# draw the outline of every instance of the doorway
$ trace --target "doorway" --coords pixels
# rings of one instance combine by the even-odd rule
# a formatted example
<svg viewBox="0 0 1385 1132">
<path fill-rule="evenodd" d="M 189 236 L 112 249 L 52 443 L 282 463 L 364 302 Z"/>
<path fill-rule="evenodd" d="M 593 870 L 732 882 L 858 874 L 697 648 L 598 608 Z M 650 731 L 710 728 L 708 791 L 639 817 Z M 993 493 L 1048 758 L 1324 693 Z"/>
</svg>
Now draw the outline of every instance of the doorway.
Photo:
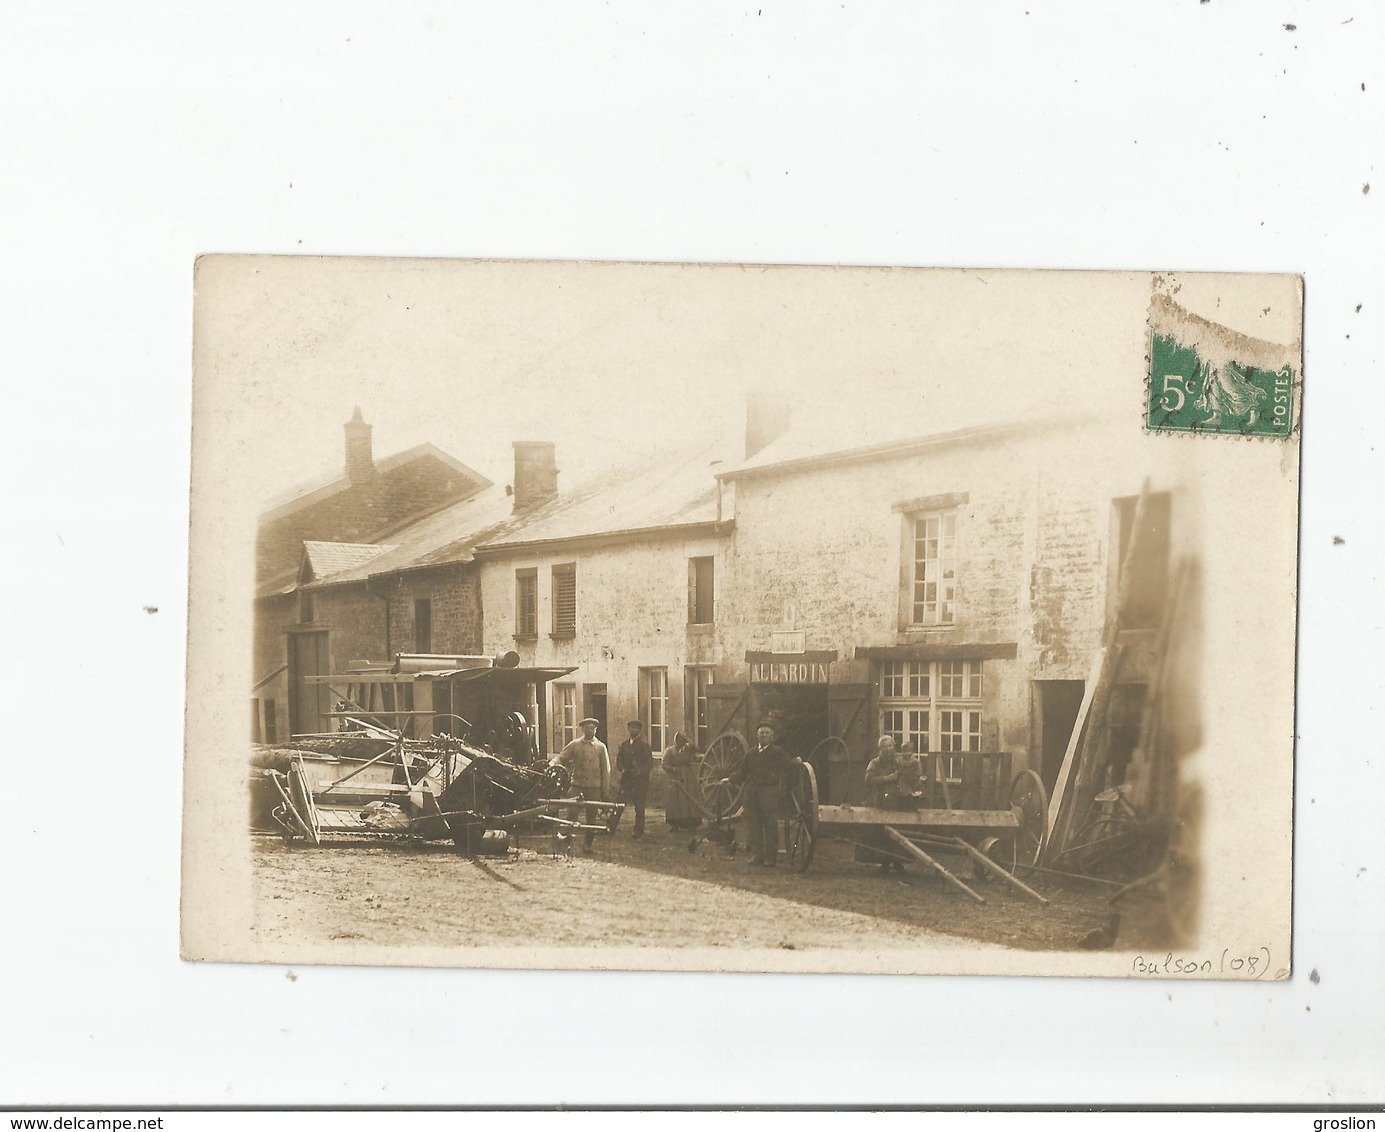
<svg viewBox="0 0 1385 1132">
<path fill-rule="evenodd" d="M 1047 680 L 1032 682 L 1033 692 L 1032 717 L 1035 745 L 1038 753 L 1037 770 L 1046 789 L 1052 794 L 1080 711 L 1085 689 L 1085 682 L 1080 680 Z"/>
<path fill-rule="evenodd" d="M 607 738 L 607 685 L 603 682 L 583 685 L 583 705 L 584 717 L 597 719 L 596 737 L 609 746 Z"/>
<path fill-rule="evenodd" d="M 324 631 L 289 633 L 288 641 L 290 734 L 315 734 L 326 730 L 327 713 L 330 709 L 330 689 L 324 684 L 311 684 L 307 677 L 330 675 L 328 633 Z"/>
<path fill-rule="evenodd" d="M 763 718 L 772 717 L 781 729 L 777 739 L 789 754 L 812 762 L 820 797 L 824 799 L 831 797 L 829 790 L 830 767 L 823 751 L 813 758 L 815 750 L 829 734 L 828 686 L 824 685 L 756 685 L 754 709 L 751 720 L 751 731 L 746 738 L 753 744 L 755 740 L 754 730 Z"/>
</svg>

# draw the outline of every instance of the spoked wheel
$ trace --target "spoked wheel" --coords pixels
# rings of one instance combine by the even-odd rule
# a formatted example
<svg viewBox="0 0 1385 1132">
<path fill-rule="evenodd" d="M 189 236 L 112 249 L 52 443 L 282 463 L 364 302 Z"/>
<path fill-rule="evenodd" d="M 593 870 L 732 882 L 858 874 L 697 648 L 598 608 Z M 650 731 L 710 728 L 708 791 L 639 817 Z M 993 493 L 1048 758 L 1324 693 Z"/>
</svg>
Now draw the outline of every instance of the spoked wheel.
<svg viewBox="0 0 1385 1132">
<path fill-rule="evenodd" d="M 1028 769 L 1019 773 L 1014 779 L 1010 795 L 1010 803 L 1019 820 L 1019 827 L 1016 833 L 1016 855 L 1018 864 L 1037 864 L 1047 844 L 1048 800 L 1047 792 L 1038 774 Z"/>
<path fill-rule="evenodd" d="M 992 837 L 985 837 L 976 847 L 987 859 L 1006 872 L 1013 874 L 1017 864 L 1017 839 L 1013 837 Z M 997 869 L 986 865 L 972 857 L 973 876 L 979 881 L 988 882 L 1000 879 Z"/>
<path fill-rule="evenodd" d="M 834 761 L 845 767 L 845 787 L 840 792 L 830 780 L 827 785 L 833 796 L 840 796 L 846 804 L 850 803 L 849 795 L 851 783 L 851 756 L 849 747 L 840 737 L 830 736 L 815 745 L 809 757 L 811 765 L 829 767 L 829 780 L 831 776 L 830 766 Z"/>
<path fill-rule="evenodd" d="M 1134 829 L 1133 824 L 1123 816 L 1098 815 L 1074 835 L 1072 842 L 1060 855 L 1063 860 L 1084 870 L 1100 871 L 1111 859 L 1129 847 Z"/>
<path fill-rule="evenodd" d="M 815 773 L 811 765 L 804 763 L 793 768 L 786 793 L 785 839 L 789 855 L 789 865 L 794 871 L 805 872 L 811 863 L 818 831 L 818 793 Z"/>
<path fill-rule="evenodd" d="M 700 764 L 699 781 L 704 801 L 716 817 L 723 817 L 731 811 L 739 799 L 741 791 L 737 787 L 722 783 L 723 779 L 730 778 L 743 764 L 748 750 L 745 738 L 736 731 L 728 731 L 717 737 L 709 746 Z"/>
</svg>

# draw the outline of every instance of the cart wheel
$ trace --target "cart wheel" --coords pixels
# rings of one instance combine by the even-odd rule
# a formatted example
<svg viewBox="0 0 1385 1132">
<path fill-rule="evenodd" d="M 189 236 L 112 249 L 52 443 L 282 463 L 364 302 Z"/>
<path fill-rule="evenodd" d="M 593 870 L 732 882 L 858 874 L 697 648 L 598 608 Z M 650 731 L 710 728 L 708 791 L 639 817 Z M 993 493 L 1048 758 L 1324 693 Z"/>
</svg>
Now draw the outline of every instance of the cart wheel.
<svg viewBox="0 0 1385 1132">
<path fill-rule="evenodd" d="M 787 791 L 788 809 L 785 824 L 790 867 L 796 871 L 806 871 L 811 862 L 818 830 L 818 797 L 816 779 L 812 766 L 805 763 L 795 768 Z"/>
<path fill-rule="evenodd" d="M 813 748 L 808 760 L 812 764 L 830 766 L 835 753 L 839 756 L 837 761 L 845 766 L 845 784 L 840 794 L 844 804 L 850 804 L 850 793 L 852 778 L 852 764 L 850 748 L 840 737 L 830 736 L 820 742 Z M 829 786 L 831 784 L 829 769 Z"/>
<path fill-rule="evenodd" d="M 1011 837 L 986 837 L 977 845 L 977 849 L 1002 870 L 1014 874 L 1017 862 L 1016 838 Z M 1000 879 L 997 870 L 987 866 L 975 858 L 971 858 L 974 877 L 979 881 L 988 882 Z"/>
<path fill-rule="evenodd" d="M 1070 845 L 1058 856 L 1064 861 L 1100 875 L 1102 869 L 1131 844 L 1131 836 L 1134 830 L 1133 824 L 1122 816 L 1109 816 L 1103 815 L 1095 818 L 1075 834 Z"/>
<path fill-rule="evenodd" d="M 709 746 L 700 764 L 699 781 L 703 797 L 715 817 L 724 817 L 733 809 L 741 792 L 733 786 L 721 784 L 721 780 L 732 776 L 743 764 L 748 749 L 744 737 L 734 731 L 728 731 L 717 737 Z"/>
<path fill-rule="evenodd" d="M 1016 852 L 1019 864 L 1037 864 L 1047 843 L 1048 797 L 1042 781 L 1034 771 L 1028 769 L 1019 773 L 1014 779 L 1010 795 L 1010 804 L 1020 822 L 1016 837 Z"/>
</svg>

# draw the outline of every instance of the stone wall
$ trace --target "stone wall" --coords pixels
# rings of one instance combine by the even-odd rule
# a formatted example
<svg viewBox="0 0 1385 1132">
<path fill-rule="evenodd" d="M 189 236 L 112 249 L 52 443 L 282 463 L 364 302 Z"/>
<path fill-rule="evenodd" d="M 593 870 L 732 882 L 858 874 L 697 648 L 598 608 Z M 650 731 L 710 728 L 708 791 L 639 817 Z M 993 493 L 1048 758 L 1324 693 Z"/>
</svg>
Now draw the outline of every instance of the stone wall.
<svg viewBox="0 0 1385 1132">
<path fill-rule="evenodd" d="M 625 722 L 639 715 L 638 683 L 641 668 L 667 668 L 670 732 L 686 728 L 687 718 L 684 691 L 686 665 L 722 665 L 720 612 L 726 566 L 725 539 L 660 534 L 639 541 L 531 555 L 513 554 L 484 558 L 479 564 L 482 602 L 485 612 L 484 653 L 517 650 L 523 665 L 572 667 L 577 670 L 559 680 L 577 686 L 579 714 L 584 710 L 583 689 L 591 684 L 606 684 L 610 745 L 625 737 Z M 689 558 L 715 556 L 716 623 L 710 628 L 688 626 Z M 568 639 L 552 637 L 552 567 L 576 564 L 577 618 L 576 634 Z M 538 580 L 538 636 L 529 640 L 515 637 L 515 570 L 536 568 Z M 556 750 L 557 726 L 550 726 L 549 749 Z M 553 719 L 553 690 L 547 692 L 549 718 Z"/>
</svg>

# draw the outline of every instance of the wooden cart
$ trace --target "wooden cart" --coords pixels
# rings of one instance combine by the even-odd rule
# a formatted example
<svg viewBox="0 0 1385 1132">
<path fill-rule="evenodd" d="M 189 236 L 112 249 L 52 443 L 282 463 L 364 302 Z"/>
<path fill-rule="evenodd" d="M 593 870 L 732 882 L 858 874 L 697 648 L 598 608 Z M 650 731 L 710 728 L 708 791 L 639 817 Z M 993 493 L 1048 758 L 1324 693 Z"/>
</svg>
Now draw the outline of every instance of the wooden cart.
<svg viewBox="0 0 1385 1132">
<path fill-rule="evenodd" d="M 915 798 L 918 809 L 885 810 L 863 805 L 826 805 L 819 800 L 816 777 L 810 764 L 796 764 L 786 787 L 783 807 L 785 843 L 790 867 L 803 872 L 810 866 L 818 838 L 828 837 L 855 845 L 863 859 L 923 864 L 979 903 L 987 900 L 937 858 L 955 854 L 970 864 L 975 880 L 1001 880 L 1044 904 L 1048 901 L 1015 877 L 1017 866 L 1034 864 L 1042 852 L 1047 826 L 1047 800 L 1040 778 L 1028 769 L 1011 778 L 1009 753 L 964 752 L 920 755 L 922 788 Z"/>
</svg>

